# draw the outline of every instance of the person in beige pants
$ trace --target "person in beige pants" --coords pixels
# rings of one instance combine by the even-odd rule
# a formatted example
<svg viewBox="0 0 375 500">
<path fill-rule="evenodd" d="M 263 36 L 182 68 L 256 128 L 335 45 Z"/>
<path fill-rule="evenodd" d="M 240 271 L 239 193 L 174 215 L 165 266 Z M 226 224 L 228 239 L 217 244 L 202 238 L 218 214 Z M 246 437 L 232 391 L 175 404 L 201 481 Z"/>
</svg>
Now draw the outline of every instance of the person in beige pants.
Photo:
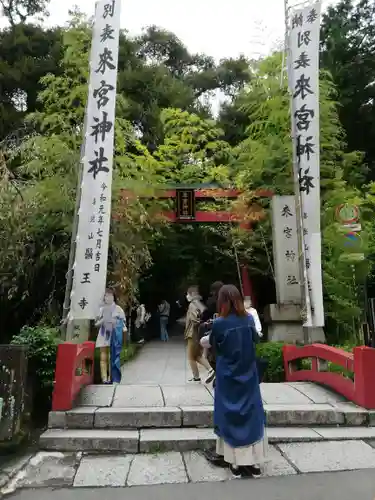
<svg viewBox="0 0 375 500">
<path fill-rule="evenodd" d="M 193 378 L 189 381 L 200 382 L 201 380 L 198 367 L 198 363 L 205 367 L 207 371 L 211 370 L 210 364 L 203 354 L 203 349 L 200 343 L 199 332 L 200 319 L 203 312 L 206 308 L 202 301 L 202 297 L 200 296 L 198 287 L 195 286 L 188 289 L 186 297 L 189 305 L 186 317 L 185 338 L 187 341 L 187 354 L 190 367 L 192 371 Z"/>
</svg>

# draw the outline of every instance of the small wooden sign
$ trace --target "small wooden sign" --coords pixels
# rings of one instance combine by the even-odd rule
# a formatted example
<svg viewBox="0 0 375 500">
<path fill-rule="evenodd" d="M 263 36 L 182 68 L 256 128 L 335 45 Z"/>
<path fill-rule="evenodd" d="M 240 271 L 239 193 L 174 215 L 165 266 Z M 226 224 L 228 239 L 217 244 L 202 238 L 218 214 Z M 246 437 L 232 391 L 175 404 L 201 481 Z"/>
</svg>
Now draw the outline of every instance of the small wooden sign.
<svg viewBox="0 0 375 500">
<path fill-rule="evenodd" d="M 176 189 L 176 218 L 181 221 L 186 220 L 195 220 L 195 189 Z"/>
</svg>

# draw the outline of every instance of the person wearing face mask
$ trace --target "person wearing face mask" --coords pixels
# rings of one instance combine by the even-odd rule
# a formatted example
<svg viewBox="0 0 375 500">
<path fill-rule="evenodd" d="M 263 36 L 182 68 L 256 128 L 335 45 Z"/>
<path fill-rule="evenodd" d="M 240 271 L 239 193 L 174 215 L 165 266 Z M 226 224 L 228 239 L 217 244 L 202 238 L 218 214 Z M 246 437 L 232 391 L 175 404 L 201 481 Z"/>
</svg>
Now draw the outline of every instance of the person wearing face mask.
<svg viewBox="0 0 375 500">
<path fill-rule="evenodd" d="M 193 377 L 190 381 L 199 382 L 201 381 L 200 375 L 198 367 L 198 363 L 205 367 L 208 372 L 212 369 L 208 361 L 203 355 L 203 349 L 200 343 L 199 330 L 202 315 L 206 308 L 202 301 L 202 298 L 199 294 L 198 287 L 194 286 L 188 289 L 186 297 L 189 304 L 186 317 L 185 338 L 187 341 L 187 353 L 189 364 L 191 368 Z"/>
<path fill-rule="evenodd" d="M 262 328 L 262 327 L 257 310 L 252 306 L 252 301 L 250 297 L 245 297 L 244 300 L 244 305 L 246 312 L 252 316 L 254 320 L 256 331 L 257 332 L 259 337 L 263 337 Z"/>
<path fill-rule="evenodd" d="M 100 309 L 98 317 L 95 324 L 99 329 L 96 343 L 96 347 L 100 349 L 100 368 L 102 384 L 121 383 L 121 372 L 120 355 L 123 343 L 123 334 L 127 331 L 125 314 L 123 310 L 116 302 L 116 298 L 114 290 L 107 288 L 104 297 L 104 304 Z"/>
<path fill-rule="evenodd" d="M 263 336 L 262 327 L 257 310 L 252 306 L 252 301 L 250 297 L 244 297 L 244 306 L 247 313 L 253 318 L 257 335 L 254 339 L 254 343 L 258 343 Z M 256 361 L 258 373 L 259 381 L 262 382 L 265 373 L 268 365 L 268 362 L 266 358 L 262 358 L 256 357 Z"/>
</svg>

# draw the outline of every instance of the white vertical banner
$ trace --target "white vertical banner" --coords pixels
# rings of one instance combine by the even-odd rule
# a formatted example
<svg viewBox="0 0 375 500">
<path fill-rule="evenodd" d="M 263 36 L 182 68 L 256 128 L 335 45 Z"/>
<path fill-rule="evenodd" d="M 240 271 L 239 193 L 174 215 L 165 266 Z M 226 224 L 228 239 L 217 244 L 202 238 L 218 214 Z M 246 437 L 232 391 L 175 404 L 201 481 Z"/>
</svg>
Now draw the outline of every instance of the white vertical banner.
<svg viewBox="0 0 375 500">
<path fill-rule="evenodd" d="M 298 244 L 297 225 L 295 205 L 295 196 L 273 196 L 272 201 L 273 243 L 276 290 L 278 304 L 301 304 L 301 295 L 300 270 Z"/>
<path fill-rule="evenodd" d="M 289 80 L 292 102 L 292 126 L 293 144 L 295 159 L 295 170 L 294 174 L 298 177 L 301 196 L 304 261 L 306 267 L 311 307 L 311 322 L 309 316 L 305 326 L 319 327 L 324 326 L 324 316 L 322 286 L 320 211 L 320 162 L 319 113 L 319 51 L 321 2 L 316 2 L 302 8 L 292 8 L 289 12 L 289 59 L 288 63 L 289 73 Z"/>
<path fill-rule="evenodd" d="M 74 273 L 69 320 L 96 318 L 104 293 L 106 284 L 111 208 L 112 169 L 113 165 L 115 113 L 119 41 L 121 0 L 100 0 L 96 6 L 92 40 L 88 97 L 86 116 L 86 131 L 84 152 L 82 160 L 83 168 L 75 260 L 73 269 Z"/>
</svg>

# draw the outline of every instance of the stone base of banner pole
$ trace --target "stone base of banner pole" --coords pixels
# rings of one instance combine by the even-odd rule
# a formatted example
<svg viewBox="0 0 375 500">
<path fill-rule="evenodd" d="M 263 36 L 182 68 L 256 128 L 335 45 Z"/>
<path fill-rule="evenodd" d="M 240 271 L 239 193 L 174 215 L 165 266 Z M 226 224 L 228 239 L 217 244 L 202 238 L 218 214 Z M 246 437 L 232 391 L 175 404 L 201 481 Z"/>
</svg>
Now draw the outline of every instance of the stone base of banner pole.
<svg viewBox="0 0 375 500">
<path fill-rule="evenodd" d="M 308 327 L 304 329 L 306 331 L 306 335 L 307 339 L 305 339 L 305 343 L 313 343 L 320 342 L 325 343 L 326 340 L 325 337 L 324 331 L 322 327 Z"/>
<path fill-rule="evenodd" d="M 264 315 L 265 321 L 268 326 L 268 340 L 272 342 L 304 343 L 304 332 L 301 319 L 301 309 L 299 305 L 289 304 L 271 304 L 265 307 Z"/>
<path fill-rule="evenodd" d="M 323 328 L 304 328 L 301 319 L 301 308 L 299 305 L 291 304 L 270 304 L 265 308 L 264 315 L 265 321 L 268 326 L 268 341 L 275 342 L 302 343 L 326 342 Z"/>
<path fill-rule="evenodd" d="M 84 320 L 77 320 L 69 321 L 67 325 L 66 341 L 76 343 L 82 343 L 88 341 L 90 336 L 90 320 L 82 319 Z"/>
</svg>

